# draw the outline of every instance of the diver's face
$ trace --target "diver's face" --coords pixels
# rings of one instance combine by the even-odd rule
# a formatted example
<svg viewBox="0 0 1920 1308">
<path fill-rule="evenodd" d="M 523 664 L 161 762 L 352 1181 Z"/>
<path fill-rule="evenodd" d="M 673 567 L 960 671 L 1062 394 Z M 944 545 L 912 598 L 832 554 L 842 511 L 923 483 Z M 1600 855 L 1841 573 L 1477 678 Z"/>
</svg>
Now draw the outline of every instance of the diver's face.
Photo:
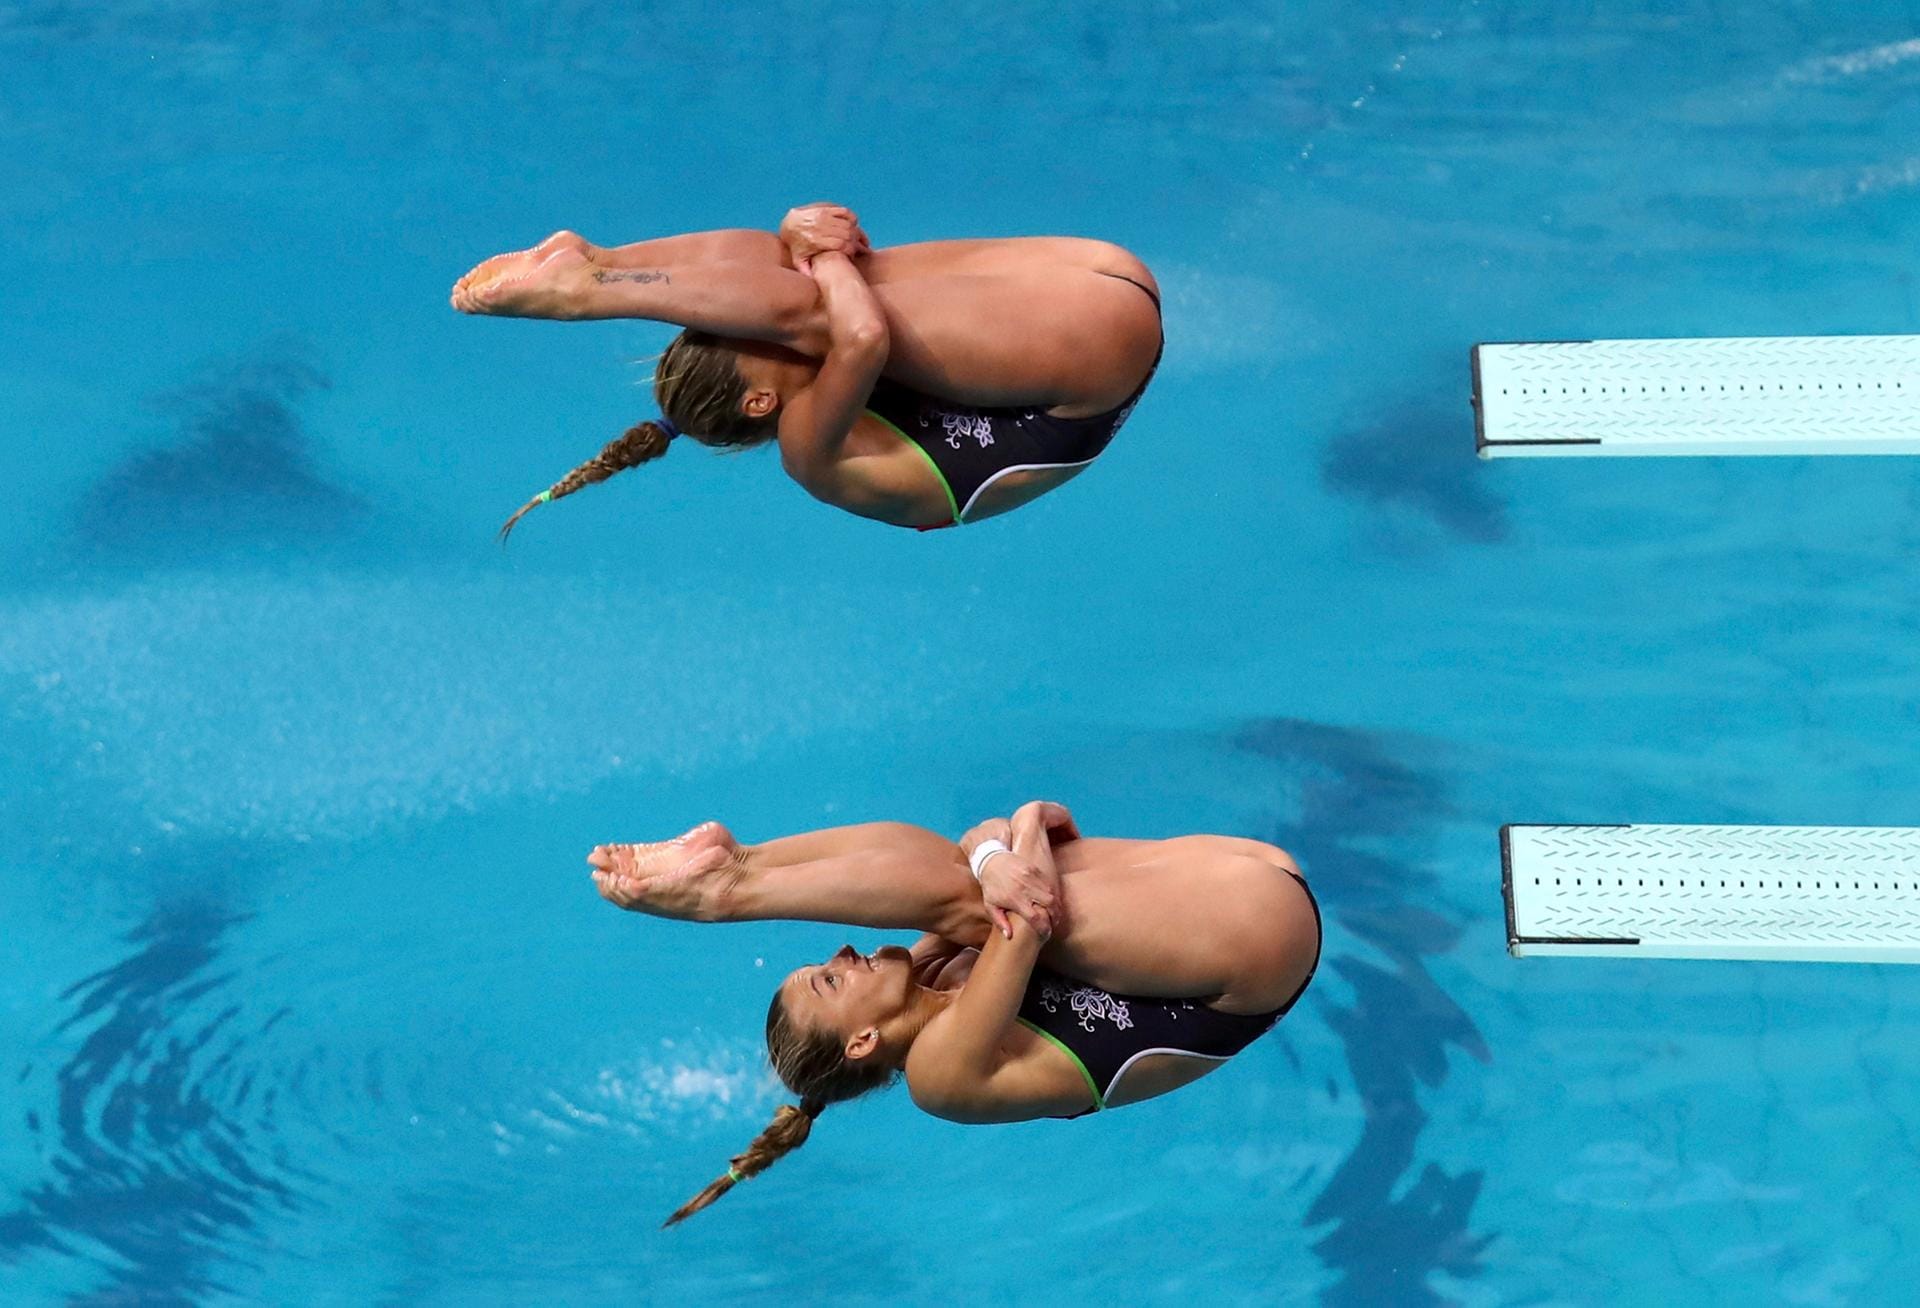
<svg viewBox="0 0 1920 1308">
<path fill-rule="evenodd" d="M 881 1027 L 906 1010 L 912 993 L 911 954 L 899 946 L 884 946 L 871 955 L 861 955 L 848 944 L 821 964 L 803 967 L 790 974 L 782 986 L 790 1016 L 804 1027 L 828 1029 L 850 1042 Z"/>
</svg>

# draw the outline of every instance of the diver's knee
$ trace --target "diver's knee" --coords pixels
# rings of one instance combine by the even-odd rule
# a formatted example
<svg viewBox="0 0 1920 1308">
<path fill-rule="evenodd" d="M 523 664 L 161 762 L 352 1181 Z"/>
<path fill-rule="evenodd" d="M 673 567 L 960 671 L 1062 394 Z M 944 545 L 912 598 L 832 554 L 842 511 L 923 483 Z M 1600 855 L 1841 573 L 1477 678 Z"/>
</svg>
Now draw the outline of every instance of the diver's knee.
<svg viewBox="0 0 1920 1308">
<path fill-rule="evenodd" d="M 784 296 L 771 306 L 772 326 L 779 344 L 800 354 L 815 358 L 824 358 L 830 346 L 831 338 L 825 307 L 809 277 L 804 288 L 797 288 L 794 294 Z"/>
</svg>

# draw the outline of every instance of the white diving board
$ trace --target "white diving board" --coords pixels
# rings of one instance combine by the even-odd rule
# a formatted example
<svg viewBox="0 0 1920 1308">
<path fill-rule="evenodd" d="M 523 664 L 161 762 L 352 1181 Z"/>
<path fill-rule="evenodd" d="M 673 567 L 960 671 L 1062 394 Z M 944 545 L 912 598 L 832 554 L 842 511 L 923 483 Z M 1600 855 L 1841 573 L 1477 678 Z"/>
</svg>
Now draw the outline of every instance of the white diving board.
<svg viewBox="0 0 1920 1308">
<path fill-rule="evenodd" d="M 1514 957 L 1544 955 L 1785 961 L 1920 962 L 1920 828 L 1657 825 L 1507 825 L 1500 830 L 1509 950 Z"/>
<path fill-rule="evenodd" d="M 1920 454 L 1920 335 L 1609 340 L 1481 344 L 1471 350 L 1478 452 L 1482 456 Z"/>
</svg>

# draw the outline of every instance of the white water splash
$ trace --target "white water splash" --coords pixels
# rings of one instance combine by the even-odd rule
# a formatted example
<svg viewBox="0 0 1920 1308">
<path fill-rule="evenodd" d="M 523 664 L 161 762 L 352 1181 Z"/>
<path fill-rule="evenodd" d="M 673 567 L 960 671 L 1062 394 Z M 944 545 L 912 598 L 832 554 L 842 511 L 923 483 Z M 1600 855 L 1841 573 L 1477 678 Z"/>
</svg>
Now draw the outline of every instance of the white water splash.
<svg viewBox="0 0 1920 1308">
<path fill-rule="evenodd" d="M 1920 58 L 1920 37 L 1835 55 L 1813 58 L 1794 65 L 1782 72 L 1781 81 L 1793 84 L 1814 84 L 1834 81 L 1889 69 Z"/>
<path fill-rule="evenodd" d="M 1841 203 L 1848 200 L 1908 189 L 1920 182 L 1920 156 L 1911 156 L 1894 162 L 1867 166 L 1853 175 L 1837 191 L 1834 198 Z"/>
<path fill-rule="evenodd" d="M 730 1040 L 707 1048 L 680 1048 L 677 1041 L 662 1041 L 658 1056 L 601 1071 L 593 1086 L 573 1099 L 551 1094 L 550 1107 L 575 1129 L 608 1129 L 634 1138 L 654 1133 L 649 1128 L 659 1124 L 697 1121 L 750 1123 L 770 1117 L 783 1092 L 767 1063 L 763 1049 L 749 1040 Z"/>
</svg>

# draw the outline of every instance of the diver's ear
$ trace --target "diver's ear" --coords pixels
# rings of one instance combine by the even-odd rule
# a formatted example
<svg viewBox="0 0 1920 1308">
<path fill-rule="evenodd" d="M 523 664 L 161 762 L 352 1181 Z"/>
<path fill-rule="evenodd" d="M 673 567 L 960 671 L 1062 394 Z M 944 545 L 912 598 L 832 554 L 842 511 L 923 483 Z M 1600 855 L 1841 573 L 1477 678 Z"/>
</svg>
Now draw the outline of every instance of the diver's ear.
<svg viewBox="0 0 1920 1308">
<path fill-rule="evenodd" d="M 742 400 L 742 411 L 749 419 L 763 419 L 777 410 L 780 402 L 778 394 L 771 387 L 756 387 L 749 390 Z"/>
<path fill-rule="evenodd" d="M 859 1062 L 873 1055 L 878 1049 L 880 1042 L 880 1033 L 878 1027 L 869 1027 L 848 1038 L 844 1050 L 845 1058 L 850 1062 Z"/>
</svg>

